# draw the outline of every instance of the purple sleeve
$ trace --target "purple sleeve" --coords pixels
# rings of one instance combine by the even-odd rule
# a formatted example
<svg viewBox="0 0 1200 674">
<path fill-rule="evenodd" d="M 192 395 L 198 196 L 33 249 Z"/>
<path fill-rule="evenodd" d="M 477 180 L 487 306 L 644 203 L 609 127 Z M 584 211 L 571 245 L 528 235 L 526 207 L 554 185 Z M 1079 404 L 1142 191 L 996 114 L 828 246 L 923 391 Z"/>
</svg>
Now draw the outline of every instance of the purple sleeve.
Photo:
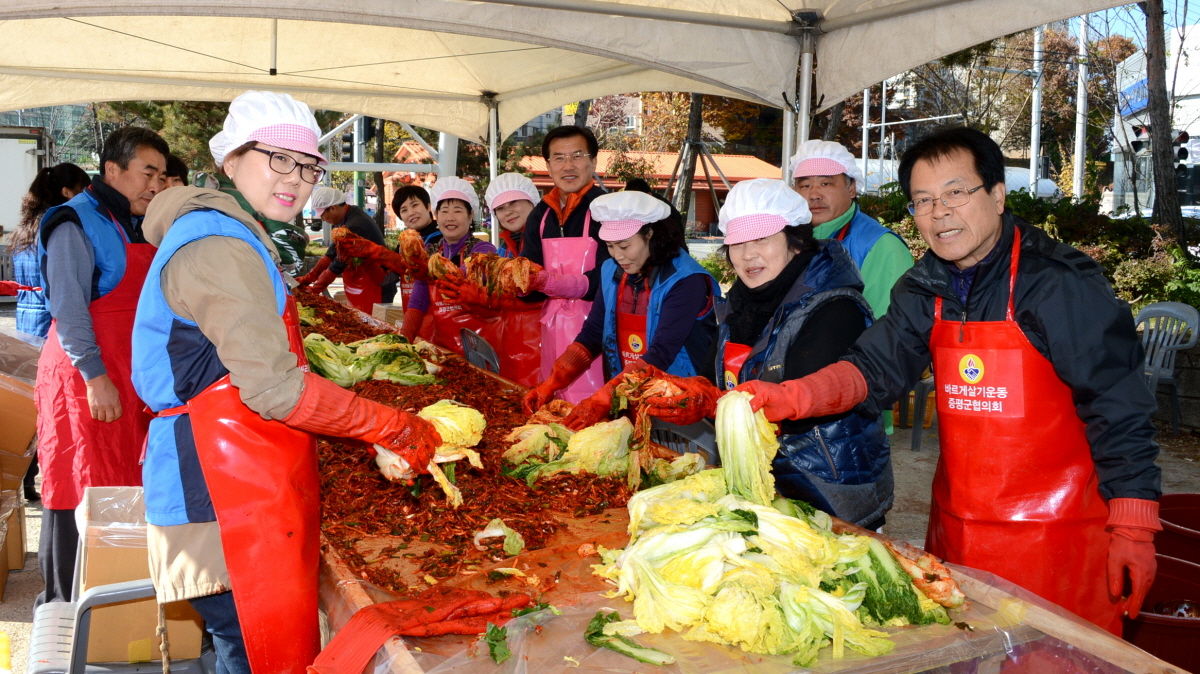
<svg viewBox="0 0 1200 674">
<path fill-rule="evenodd" d="M 603 353 L 603 336 L 605 313 L 605 305 L 602 293 L 597 293 L 593 301 L 588 315 L 578 335 L 574 341 L 585 347 L 593 356 Z"/>
<path fill-rule="evenodd" d="M 409 305 L 404 309 L 415 309 L 424 312 L 428 311 L 430 304 L 430 296 L 429 287 L 426 281 L 420 280 L 414 282 L 413 290 L 409 300 Z"/>
<path fill-rule="evenodd" d="M 664 371 L 672 364 L 691 333 L 697 319 L 709 303 L 711 296 L 711 279 L 707 274 L 697 273 L 678 281 L 663 302 L 657 322 L 655 333 L 652 337 L 644 361 Z"/>
<path fill-rule="evenodd" d="M 474 246 L 471 251 L 471 254 L 497 254 L 498 252 L 497 248 L 490 242 L 486 241 L 482 241 Z"/>
</svg>

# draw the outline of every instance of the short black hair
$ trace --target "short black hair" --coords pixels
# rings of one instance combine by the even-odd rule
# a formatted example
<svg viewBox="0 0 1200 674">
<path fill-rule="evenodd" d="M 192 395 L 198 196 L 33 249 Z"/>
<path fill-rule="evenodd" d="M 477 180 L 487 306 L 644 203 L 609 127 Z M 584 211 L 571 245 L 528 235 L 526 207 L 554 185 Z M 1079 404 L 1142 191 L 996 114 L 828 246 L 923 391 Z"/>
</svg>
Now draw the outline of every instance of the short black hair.
<svg viewBox="0 0 1200 674">
<path fill-rule="evenodd" d="M 542 144 L 542 156 L 548 162 L 550 158 L 550 145 L 555 140 L 574 137 L 581 137 L 585 139 L 588 148 L 588 152 L 592 158 L 596 158 L 598 154 L 598 143 L 594 134 L 589 128 L 573 125 L 567 125 L 554 128 L 546 134 Z"/>
<path fill-rule="evenodd" d="M 397 218 L 401 218 L 400 213 L 401 206 L 411 198 L 417 198 L 428 210 L 430 207 L 430 197 L 428 192 L 425 188 L 415 185 L 405 185 L 394 192 L 393 198 L 391 204 L 392 209 Z"/>
<path fill-rule="evenodd" d="M 957 151 L 965 151 L 971 154 L 976 172 L 982 180 L 985 191 L 990 192 L 995 185 L 1005 181 L 1004 158 L 999 145 L 986 134 L 978 130 L 967 127 L 943 127 L 918 141 L 904 152 L 899 167 L 899 181 L 904 195 L 911 200 L 911 174 L 916 163 L 923 160 L 929 161 L 948 157 Z"/>
<path fill-rule="evenodd" d="M 637 191 L 649 194 L 654 194 L 654 191 L 648 181 L 642 178 L 632 178 L 627 181 L 624 187 L 624 191 Z"/>
<path fill-rule="evenodd" d="M 644 225 L 637 233 L 644 237 L 650 235 L 648 245 L 650 253 L 645 266 L 652 267 L 658 267 L 679 256 L 681 250 L 687 251 L 687 247 L 682 215 L 672 205 L 669 215 L 664 219 Z"/>
<path fill-rule="evenodd" d="M 105 173 L 105 165 L 110 161 L 116 163 L 120 169 L 125 170 L 140 148 L 148 147 L 162 154 L 164 159 L 170 155 L 170 150 L 168 145 L 159 134 L 145 127 L 128 126 L 115 129 L 105 140 L 101 154 L 99 163 L 101 175 Z"/>
<path fill-rule="evenodd" d="M 450 198 L 445 198 L 438 202 L 438 209 L 443 204 L 452 202 L 456 202 L 461 204 L 467 210 L 468 214 L 474 215 L 473 214 L 474 211 L 471 205 L 468 201 L 462 199 Z"/>
<path fill-rule="evenodd" d="M 165 173 L 167 177 L 179 178 L 185 186 L 189 185 L 188 176 L 189 170 L 186 164 L 179 158 L 173 154 L 167 154 L 167 164 Z"/>
</svg>

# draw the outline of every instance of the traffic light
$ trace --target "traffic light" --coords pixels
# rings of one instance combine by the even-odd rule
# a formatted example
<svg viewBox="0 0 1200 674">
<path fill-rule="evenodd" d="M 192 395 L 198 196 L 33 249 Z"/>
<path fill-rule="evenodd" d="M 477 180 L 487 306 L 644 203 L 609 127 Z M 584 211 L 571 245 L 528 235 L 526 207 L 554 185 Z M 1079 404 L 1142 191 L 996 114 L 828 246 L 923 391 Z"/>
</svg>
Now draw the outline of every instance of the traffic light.
<svg viewBox="0 0 1200 674">
<path fill-rule="evenodd" d="M 1190 138 L 1189 134 L 1185 131 L 1176 131 L 1174 139 L 1172 143 L 1172 150 L 1173 154 L 1178 161 L 1183 161 L 1188 159 L 1189 153 L 1185 146 L 1188 142 Z"/>
<path fill-rule="evenodd" d="M 348 161 L 353 157 L 354 151 L 354 136 L 353 132 L 344 132 L 341 137 L 341 154 L 344 161 Z"/>
<path fill-rule="evenodd" d="M 1134 138 L 1130 143 L 1131 148 L 1135 153 L 1140 152 L 1145 149 L 1149 149 L 1150 145 L 1150 125 L 1135 125 L 1131 127 Z"/>
<path fill-rule="evenodd" d="M 370 144 L 374 140 L 376 132 L 375 118 L 369 117 L 363 117 L 364 139 L 364 143 Z"/>
</svg>

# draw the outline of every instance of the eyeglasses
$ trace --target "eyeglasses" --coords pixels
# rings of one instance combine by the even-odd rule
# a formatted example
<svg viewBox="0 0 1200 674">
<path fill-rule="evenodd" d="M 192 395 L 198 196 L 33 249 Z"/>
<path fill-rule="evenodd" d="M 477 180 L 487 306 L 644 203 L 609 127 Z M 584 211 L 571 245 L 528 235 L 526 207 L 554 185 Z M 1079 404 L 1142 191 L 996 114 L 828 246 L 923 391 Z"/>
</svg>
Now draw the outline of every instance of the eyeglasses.
<svg viewBox="0 0 1200 674">
<path fill-rule="evenodd" d="M 570 155 L 564 154 L 555 154 L 550 157 L 550 162 L 555 165 L 563 165 L 568 163 L 575 164 L 592 157 L 590 153 L 576 152 Z"/>
<path fill-rule="evenodd" d="M 265 154 L 269 156 L 269 166 L 273 171 L 285 175 L 291 174 L 299 166 L 301 179 L 311 184 L 317 184 L 325 174 L 325 169 L 314 163 L 301 163 L 289 155 L 279 152 L 267 150 L 255 147 L 249 149 Z"/>
<path fill-rule="evenodd" d="M 969 189 L 956 188 L 945 192 L 938 198 L 948 208 L 959 207 L 969 202 L 972 194 L 985 186 L 981 185 L 975 188 Z M 935 197 L 922 197 L 909 202 L 907 207 L 910 215 L 926 215 L 932 212 L 935 204 Z"/>
</svg>

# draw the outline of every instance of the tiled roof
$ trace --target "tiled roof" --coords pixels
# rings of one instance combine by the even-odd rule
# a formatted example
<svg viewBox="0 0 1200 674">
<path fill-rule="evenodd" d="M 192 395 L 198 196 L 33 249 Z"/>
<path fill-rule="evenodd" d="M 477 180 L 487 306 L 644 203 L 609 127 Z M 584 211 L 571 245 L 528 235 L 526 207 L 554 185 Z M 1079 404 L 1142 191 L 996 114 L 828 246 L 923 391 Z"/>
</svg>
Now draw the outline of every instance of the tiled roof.
<svg viewBox="0 0 1200 674">
<path fill-rule="evenodd" d="M 733 155 L 715 154 L 713 159 L 729 181 L 736 182 L 756 178 L 781 178 L 780 168 L 751 155 Z M 651 173 L 653 178 L 664 180 L 668 179 L 675 168 L 678 156 L 676 152 L 630 152 L 625 153 L 626 161 L 646 160 L 653 167 Z M 540 156 L 529 156 L 521 159 L 521 166 L 527 172 L 539 176 L 548 175 L 546 161 Z M 604 177 L 609 166 L 616 157 L 617 153 L 611 150 L 600 150 L 597 160 L 597 172 Z M 695 175 L 700 180 L 704 180 L 704 169 L 697 160 Z M 709 166 L 713 181 L 719 182 L 720 178 Z"/>
</svg>

